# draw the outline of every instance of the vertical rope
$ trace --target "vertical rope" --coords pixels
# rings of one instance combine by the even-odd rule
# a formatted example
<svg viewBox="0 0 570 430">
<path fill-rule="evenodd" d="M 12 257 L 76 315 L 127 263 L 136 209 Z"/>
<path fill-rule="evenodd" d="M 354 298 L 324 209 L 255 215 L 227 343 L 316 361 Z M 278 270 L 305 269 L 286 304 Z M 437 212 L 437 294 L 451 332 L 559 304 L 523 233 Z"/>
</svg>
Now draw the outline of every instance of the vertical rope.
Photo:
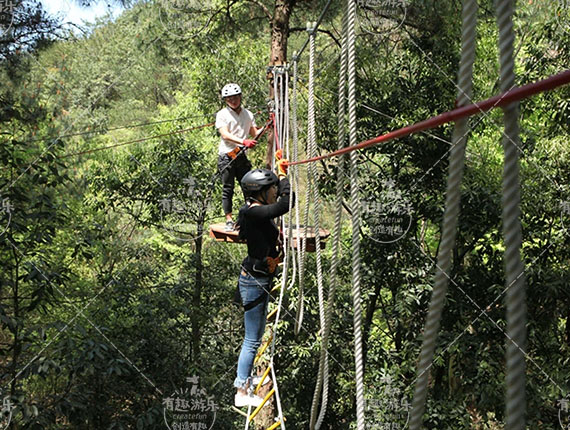
<svg viewBox="0 0 570 430">
<path fill-rule="evenodd" d="M 320 212 L 320 199 L 318 185 L 318 174 L 315 162 L 309 165 L 309 173 L 311 178 L 313 203 L 314 204 L 313 213 L 313 229 L 315 237 L 317 276 L 317 284 L 319 311 L 319 316 L 321 328 L 324 328 L 325 321 L 324 310 L 324 303 L 322 275 L 322 258 L 320 246 L 319 218 Z M 309 157 L 316 157 L 316 149 L 315 110 L 315 98 L 314 94 L 315 76 L 314 70 L 315 56 L 315 43 L 316 35 L 315 31 L 311 28 L 310 39 L 310 49 L 308 95 L 308 137 Z"/>
<path fill-rule="evenodd" d="M 295 199 L 295 208 L 296 230 L 297 262 L 299 269 L 298 273 L 299 281 L 299 294 L 297 302 L 294 330 L 296 336 L 299 332 L 302 324 L 303 316 L 303 288 L 304 264 L 302 247 L 304 243 L 300 238 L 300 219 L 299 196 L 296 192 Z M 295 59 L 293 65 L 293 92 L 292 115 L 293 157 L 293 161 L 298 161 L 298 134 L 297 111 L 298 100 L 297 99 L 297 74 L 298 62 L 295 55 Z M 294 180 L 295 188 L 299 190 L 299 166 L 294 164 L 292 172 Z"/>
<path fill-rule="evenodd" d="M 314 226 L 317 263 L 317 284 L 319 316 L 321 330 L 324 330 L 325 321 L 324 306 L 320 244 L 319 223 L 320 203 L 318 186 L 317 171 L 315 163 L 310 163 L 308 167 L 310 178 L 313 185 L 312 190 L 312 195 L 314 203 L 313 218 L 313 224 Z M 314 87 L 315 75 L 314 71 L 315 53 L 315 43 L 316 35 L 313 27 L 308 22 L 307 29 L 310 33 L 309 38 L 309 69 L 308 92 L 308 154 L 309 158 L 316 156 L 315 108 L 314 98 Z M 312 403 L 311 414 L 314 419 L 318 402 L 318 397 L 314 397 Z"/>
<path fill-rule="evenodd" d="M 355 344 L 356 407 L 357 425 L 357 430 L 364 430 L 365 426 L 364 401 L 364 369 L 362 343 L 362 309 L 360 285 L 361 281 L 360 236 L 360 223 L 361 211 L 358 193 L 358 179 L 357 152 L 352 150 L 350 157 L 352 228 L 352 259 L 353 273 L 352 280 L 353 312 Z M 348 0 L 347 21 L 348 91 L 349 131 L 349 145 L 357 145 L 356 120 L 356 99 L 355 40 L 356 0 Z"/>
<path fill-rule="evenodd" d="M 524 267 L 521 259 L 520 250 L 522 243 L 522 230 L 520 220 L 520 189 L 518 151 L 520 145 L 518 115 L 518 101 L 504 108 L 505 131 L 502 140 L 505 156 L 503 175 L 503 196 L 502 200 L 503 210 L 503 229 L 505 240 L 506 295 L 507 317 L 506 374 L 506 430 L 524 430 L 526 407 L 525 384 L 526 314 L 526 301 Z M 515 85 L 514 60 L 514 36 L 512 19 L 514 6 L 512 0 L 501 0 L 496 2 L 499 34 L 501 89 L 504 93 Z"/>
<path fill-rule="evenodd" d="M 337 275 L 338 270 L 342 215 L 343 191 L 345 179 L 344 164 L 344 155 L 338 158 L 337 172 L 336 195 L 336 203 L 334 221 L 334 227 L 332 239 L 332 254 L 330 272 L 329 290 L 325 316 L 325 324 L 322 342 L 319 368 L 311 412 L 310 429 L 320 429 L 326 413 L 328 401 L 328 383 L 329 379 L 328 348 L 332 314 L 336 290 L 338 282 Z M 337 133 L 338 149 L 345 147 L 346 131 L 345 127 L 346 103 L 346 96 L 347 40 L 347 14 L 343 15 L 343 36 L 341 50 L 339 77 L 339 93 L 337 119 Z M 316 412 L 322 388 L 322 399 L 320 411 L 317 419 Z"/>
<path fill-rule="evenodd" d="M 435 282 L 424 330 L 422 347 L 419 360 L 417 377 L 410 419 L 410 430 L 420 430 L 427 394 L 429 371 L 433 359 L 439 327 L 449 280 L 449 273 L 451 266 L 451 259 L 456 237 L 457 221 L 459 215 L 461 190 L 460 186 L 463 174 L 465 151 L 468 129 L 468 118 L 458 120 L 455 126 L 452 141 L 452 148 L 449 159 L 449 170 L 446 195 L 446 201 L 442 229 L 442 236 L 437 260 Z M 458 76 L 458 87 L 457 106 L 463 106 L 469 103 L 472 91 L 472 71 L 475 58 L 476 27 L 477 21 L 477 0 L 466 0 L 463 5 L 462 18 L 462 50 Z"/>
</svg>

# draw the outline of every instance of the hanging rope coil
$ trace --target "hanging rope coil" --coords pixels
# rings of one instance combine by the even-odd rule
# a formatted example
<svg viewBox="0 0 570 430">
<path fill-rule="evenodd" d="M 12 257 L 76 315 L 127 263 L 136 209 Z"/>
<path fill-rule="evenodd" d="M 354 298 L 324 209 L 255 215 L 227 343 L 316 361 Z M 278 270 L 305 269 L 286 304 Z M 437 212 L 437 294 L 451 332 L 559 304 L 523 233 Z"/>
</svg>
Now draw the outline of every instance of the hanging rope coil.
<svg viewBox="0 0 570 430">
<path fill-rule="evenodd" d="M 525 390 L 525 372 L 526 326 L 527 315 L 524 268 L 521 258 L 520 251 L 522 244 L 522 229 L 520 221 L 520 188 L 518 152 L 520 147 L 518 116 L 518 101 L 504 107 L 504 119 L 505 129 L 502 140 L 505 156 L 503 175 L 502 219 L 505 244 L 506 303 L 507 311 L 506 379 L 506 430 L 525 430 L 526 401 Z M 501 89 L 508 92 L 515 84 L 514 61 L 514 36 L 512 19 L 514 6 L 512 0 L 496 1 L 499 37 Z"/>
<path fill-rule="evenodd" d="M 364 395 L 364 374 L 362 328 L 362 309 L 360 285 L 361 281 L 360 234 L 360 224 L 361 211 L 358 193 L 358 177 L 357 152 L 352 152 L 350 158 L 351 194 L 352 226 L 352 264 L 353 268 L 352 285 L 354 332 L 355 342 L 355 364 L 356 398 L 357 430 L 364 430 L 365 426 Z M 355 30 L 356 12 L 356 0 L 348 0 L 347 21 L 348 94 L 349 142 L 351 146 L 357 144 L 356 123 L 356 83 L 355 48 L 356 34 Z"/>
<path fill-rule="evenodd" d="M 441 241 L 437 260 L 435 281 L 423 335 L 423 341 L 419 360 L 417 377 L 410 419 L 410 430 L 420 430 L 426 400 L 430 366 L 431 368 L 442 313 L 449 280 L 452 252 L 454 248 L 460 204 L 461 182 L 463 174 L 465 151 L 468 129 L 468 117 L 456 121 L 452 141 L 452 148 L 449 158 L 449 170 Z M 477 0 L 465 0 L 462 13 L 462 51 L 458 77 L 458 87 L 457 106 L 463 106 L 469 103 L 472 91 L 472 74 L 475 52 L 477 13 Z"/>
<path fill-rule="evenodd" d="M 344 157 L 339 157 L 337 168 L 336 201 L 332 242 L 332 253 L 329 282 L 329 289 L 325 315 L 325 321 L 317 381 L 313 398 L 310 421 L 310 429 L 320 429 L 326 413 L 328 401 L 328 385 L 329 381 L 328 348 L 333 307 L 338 282 L 337 275 L 339 260 L 340 241 L 342 221 L 343 190 L 345 181 L 344 162 Z M 343 35 L 341 51 L 339 76 L 338 121 L 337 141 L 339 150 L 345 146 L 346 132 L 345 126 L 346 86 L 347 52 L 347 14 L 343 18 Z M 321 407 L 317 419 L 316 415 L 321 389 L 322 391 Z"/>
</svg>

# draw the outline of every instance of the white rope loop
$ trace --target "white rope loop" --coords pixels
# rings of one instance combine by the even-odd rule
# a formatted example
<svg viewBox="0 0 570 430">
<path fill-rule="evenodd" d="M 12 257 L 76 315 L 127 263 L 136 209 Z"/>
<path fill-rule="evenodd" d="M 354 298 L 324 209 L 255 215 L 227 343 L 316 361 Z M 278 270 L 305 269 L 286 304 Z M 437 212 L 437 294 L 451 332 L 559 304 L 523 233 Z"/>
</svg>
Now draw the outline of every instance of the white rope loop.
<svg viewBox="0 0 570 430">
<path fill-rule="evenodd" d="M 296 310 L 294 330 L 295 335 L 299 334 L 302 325 L 304 305 L 303 304 L 303 289 L 304 267 L 304 254 L 303 250 L 305 245 L 305 241 L 300 239 L 300 218 L 299 197 L 298 192 L 295 196 L 295 212 L 297 239 L 296 237 L 297 255 L 297 263 L 299 268 L 298 275 L 298 288 L 299 292 L 296 306 Z M 297 96 L 297 76 L 298 62 L 295 58 L 293 65 L 293 94 L 292 115 L 291 119 L 292 123 L 293 145 L 293 161 L 298 161 L 298 146 L 297 107 L 298 103 Z M 298 191 L 299 187 L 299 165 L 294 165 L 292 171 L 295 187 Z"/>
<path fill-rule="evenodd" d="M 357 151 L 352 151 L 350 155 L 351 175 L 351 199 L 352 221 L 352 264 L 353 268 L 352 285 L 354 331 L 355 343 L 355 370 L 357 430 L 365 430 L 364 375 L 362 325 L 361 276 L 360 237 L 361 211 L 358 193 L 358 186 Z M 355 30 L 356 12 L 356 0 L 348 0 L 348 7 L 347 11 L 348 19 L 347 27 L 348 85 L 349 133 L 349 142 L 351 146 L 357 144 L 356 121 L 356 83 L 355 48 L 356 34 Z"/>
<path fill-rule="evenodd" d="M 419 430 L 421 427 L 427 393 L 430 367 L 432 363 L 446 294 L 448 287 L 452 253 L 455 242 L 460 203 L 461 190 L 460 186 L 463 174 L 466 142 L 468 130 L 468 119 L 461 119 L 455 124 L 449 161 L 449 170 L 446 195 L 446 201 L 442 229 L 442 236 L 437 260 L 435 281 L 423 335 L 423 342 L 419 360 L 417 377 L 410 419 L 410 430 Z M 465 0 L 462 13 L 462 50 L 458 78 L 458 88 L 457 105 L 462 106 L 468 104 L 472 91 L 472 71 L 475 58 L 476 25 L 477 21 L 477 0 Z"/>
<path fill-rule="evenodd" d="M 502 140 L 505 156 L 503 175 L 503 196 L 502 200 L 503 210 L 503 229 L 505 240 L 505 258 L 507 325 L 506 366 L 506 430 L 525 430 L 526 403 L 525 388 L 526 382 L 525 373 L 526 327 L 527 315 L 524 268 L 520 253 L 522 242 L 522 229 L 520 221 L 520 188 L 518 151 L 520 147 L 518 116 L 518 101 L 504 108 L 504 119 L 505 129 Z M 512 0 L 501 0 L 496 2 L 499 37 L 501 89 L 504 93 L 515 85 L 514 61 L 514 36 L 512 19 L 514 6 Z"/>
<path fill-rule="evenodd" d="M 310 429 L 320 430 L 327 410 L 329 377 L 328 354 L 329 337 L 336 290 L 338 282 L 337 276 L 339 260 L 340 241 L 342 222 L 343 189 L 345 180 L 344 163 L 345 156 L 341 156 L 338 160 L 337 171 L 336 196 L 336 202 L 332 240 L 332 253 L 329 282 L 329 289 L 325 315 L 325 324 L 322 342 L 317 383 L 314 394 L 310 420 Z M 347 41 L 347 14 L 343 15 L 343 36 L 341 50 L 339 77 L 339 91 L 337 119 L 338 123 L 337 135 L 338 149 L 345 147 L 346 131 L 345 125 L 346 105 L 346 97 Z M 321 406 L 317 420 L 315 414 L 322 388 L 322 395 Z"/>
</svg>

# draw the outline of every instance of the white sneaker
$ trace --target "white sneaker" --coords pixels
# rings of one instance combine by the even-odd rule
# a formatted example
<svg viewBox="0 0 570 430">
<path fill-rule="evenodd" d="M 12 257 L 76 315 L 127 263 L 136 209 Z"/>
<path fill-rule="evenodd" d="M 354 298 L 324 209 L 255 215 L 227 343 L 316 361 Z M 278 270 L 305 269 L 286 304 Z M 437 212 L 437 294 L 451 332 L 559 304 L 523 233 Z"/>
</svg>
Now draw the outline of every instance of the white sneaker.
<svg viewBox="0 0 570 430">
<path fill-rule="evenodd" d="M 260 397 L 255 395 L 248 395 L 240 393 L 237 393 L 235 396 L 234 403 L 236 407 L 242 407 L 247 406 L 258 407 L 263 401 L 264 400 Z"/>
<path fill-rule="evenodd" d="M 255 387 L 259 384 L 261 380 L 261 376 L 256 376 L 252 378 L 252 386 Z M 263 381 L 262 386 L 263 386 L 270 382 L 271 379 L 268 374 Z"/>
</svg>

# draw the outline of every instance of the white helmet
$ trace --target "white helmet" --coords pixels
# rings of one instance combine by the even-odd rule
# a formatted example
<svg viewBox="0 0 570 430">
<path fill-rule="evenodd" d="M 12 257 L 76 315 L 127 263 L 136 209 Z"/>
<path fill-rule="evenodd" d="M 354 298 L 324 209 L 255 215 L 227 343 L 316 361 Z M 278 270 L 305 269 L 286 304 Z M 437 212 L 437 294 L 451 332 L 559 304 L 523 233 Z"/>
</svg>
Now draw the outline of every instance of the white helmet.
<svg viewBox="0 0 570 430">
<path fill-rule="evenodd" d="M 234 83 L 229 83 L 224 86 L 221 91 L 221 97 L 224 98 L 236 95 L 240 95 L 242 93 L 241 89 L 239 85 Z"/>
</svg>

